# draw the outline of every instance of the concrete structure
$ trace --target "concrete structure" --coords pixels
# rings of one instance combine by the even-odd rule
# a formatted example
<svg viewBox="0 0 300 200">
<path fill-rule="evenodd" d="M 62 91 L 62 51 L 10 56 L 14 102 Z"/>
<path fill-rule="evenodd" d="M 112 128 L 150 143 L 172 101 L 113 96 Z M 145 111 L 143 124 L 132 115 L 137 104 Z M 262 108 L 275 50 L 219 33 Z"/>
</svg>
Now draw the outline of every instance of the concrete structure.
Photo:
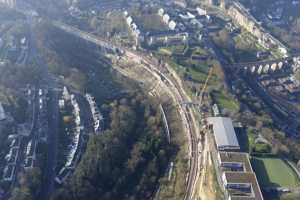
<svg viewBox="0 0 300 200">
<path fill-rule="evenodd" d="M 240 148 L 232 122 L 233 121 L 229 118 L 219 117 L 212 117 L 208 118 L 208 123 L 210 127 L 211 128 L 212 128 L 216 144 L 219 151 L 228 151 L 226 150 L 233 151 L 238 151 L 241 149 Z"/>
<path fill-rule="evenodd" d="M 300 59 L 298 64 L 297 59 L 297 57 L 286 57 L 288 58 L 276 59 L 278 60 L 262 61 L 258 62 L 242 63 L 238 63 L 231 66 L 238 69 L 236 70 L 238 71 L 242 70 L 247 73 L 249 72 L 252 74 L 256 74 L 260 75 L 264 73 L 273 73 L 273 72 L 289 70 L 289 69 L 292 65 L 292 69 L 294 69 L 299 68 L 296 66 L 299 66 L 300 68 Z"/>
</svg>

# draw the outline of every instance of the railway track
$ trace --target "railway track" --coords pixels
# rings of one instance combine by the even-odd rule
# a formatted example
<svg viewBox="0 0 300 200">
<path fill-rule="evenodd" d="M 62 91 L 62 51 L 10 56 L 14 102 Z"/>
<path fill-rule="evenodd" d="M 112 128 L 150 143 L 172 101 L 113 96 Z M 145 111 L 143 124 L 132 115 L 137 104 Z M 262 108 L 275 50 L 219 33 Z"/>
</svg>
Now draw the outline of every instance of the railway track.
<svg viewBox="0 0 300 200">
<path fill-rule="evenodd" d="M 188 175 L 186 187 L 186 191 L 184 196 L 184 200 L 192 200 L 196 183 L 198 176 L 199 169 L 198 135 L 198 127 L 193 112 L 190 108 L 182 106 L 180 102 L 190 101 L 190 97 L 186 94 L 180 79 L 176 75 L 174 71 L 167 66 L 167 70 L 171 77 L 169 77 L 157 68 L 158 63 L 156 59 L 149 57 L 143 53 L 138 52 L 112 43 L 104 39 L 98 37 L 91 34 L 65 24 L 61 22 L 53 21 L 53 25 L 58 28 L 64 31 L 79 37 L 100 46 L 110 49 L 114 51 L 117 50 L 123 54 L 123 56 L 127 56 L 129 59 L 138 63 L 144 64 L 145 69 L 147 70 L 155 76 L 163 80 L 168 88 L 175 101 L 179 107 L 179 113 L 180 113 L 183 125 L 186 129 L 186 133 L 189 138 L 189 145 L 190 167 Z"/>
</svg>

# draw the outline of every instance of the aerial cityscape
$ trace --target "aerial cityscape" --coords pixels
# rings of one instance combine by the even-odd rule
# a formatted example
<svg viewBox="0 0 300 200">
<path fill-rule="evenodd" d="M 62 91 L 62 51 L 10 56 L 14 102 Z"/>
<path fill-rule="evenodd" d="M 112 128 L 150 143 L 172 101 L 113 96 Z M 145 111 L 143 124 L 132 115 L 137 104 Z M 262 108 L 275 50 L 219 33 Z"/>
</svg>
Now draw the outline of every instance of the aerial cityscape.
<svg viewBox="0 0 300 200">
<path fill-rule="evenodd" d="M 0 0 L 0 200 L 300 200 L 300 0 Z"/>
</svg>

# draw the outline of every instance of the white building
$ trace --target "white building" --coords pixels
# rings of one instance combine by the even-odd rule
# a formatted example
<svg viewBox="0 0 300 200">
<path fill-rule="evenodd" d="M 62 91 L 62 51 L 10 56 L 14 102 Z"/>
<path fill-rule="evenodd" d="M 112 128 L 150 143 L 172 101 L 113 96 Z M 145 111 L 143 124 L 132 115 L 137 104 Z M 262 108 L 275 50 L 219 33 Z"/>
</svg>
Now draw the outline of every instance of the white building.
<svg viewBox="0 0 300 200">
<path fill-rule="evenodd" d="M 162 8 L 161 7 L 158 11 L 158 15 L 162 17 L 163 17 L 164 13 L 164 9 Z"/>
<path fill-rule="evenodd" d="M 176 25 L 176 21 L 175 23 L 172 19 L 172 21 L 170 21 L 168 27 L 169 25 L 170 30 L 175 30 L 177 23 Z"/>
<path fill-rule="evenodd" d="M 203 16 L 207 15 L 207 11 L 199 7 L 197 7 L 197 11 L 200 16 Z"/>
<path fill-rule="evenodd" d="M 2 121 L 6 119 L 6 115 L 3 107 L 1 101 L 0 104 L 0 121 Z"/>
<path fill-rule="evenodd" d="M 163 16 L 163 20 L 167 25 L 169 23 L 170 17 L 168 14 L 164 14 Z"/>
<path fill-rule="evenodd" d="M 133 20 L 131 16 L 128 16 L 126 19 L 127 24 L 130 26 L 133 21 Z"/>
</svg>

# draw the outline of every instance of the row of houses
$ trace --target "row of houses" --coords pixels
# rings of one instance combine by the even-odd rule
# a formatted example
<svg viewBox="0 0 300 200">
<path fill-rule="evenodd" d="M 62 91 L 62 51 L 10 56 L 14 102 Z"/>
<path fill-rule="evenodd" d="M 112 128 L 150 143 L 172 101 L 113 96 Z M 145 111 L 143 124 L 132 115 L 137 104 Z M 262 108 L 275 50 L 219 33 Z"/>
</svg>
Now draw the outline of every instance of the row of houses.
<svg viewBox="0 0 300 200">
<path fill-rule="evenodd" d="M 4 167 L 3 174 L 3 180 L 5 181 L 9 181 L 9 182 L 13 180 L 15 176 L 15 170 L 20 151 L 20 137 L 19 137 L 16 135 L 10 135 L 8 139 L 10 143 L 9 150 L 7 154 L 5 156 L 6 166 Z"/>
<path fill-rule="evenodd" d="M 89 104 L 91 111 L 93 119 L 93 124 L 95 133 L 99 133 L 97 132 L 101 131 L 101 121 L 103 121 L 103 117 L 99 110 L 95 101 L 94 97 L 89 94 L 86 94 L 85 96 Z"/>
<path fill-rule="evenodd" d="M 255 36 L 258 40 L 259 44 L 268 49 L 274 48 L 279 50 L 283 56 L 287 57 L 288 52 L 288 48 L 264 29 L 261 25 L 261 23 L 256 20 L 242 4 L 236 1 L 232 1 L 229 6 L 227 10 L 228 15 L 232 18 L 234 22 L 238 24 L 245 29 Z"/>
<path fill-rule="evenodd" d="M 135 45 L 138 46 L 140 40 L 142 40 L 143 36 L 142 32 L 140 30 L 137 25 L 134 21 L 132 17 L 129 15 L 127 11 L 123 11 L 125 12 L 123 13 L 126 18 L 126 22 L 129 27 L 130 31 L 131 30 L 133 37 L 134 35 L 135 41 Z"/>
<path fill-rule="evenodd" d="M 25 154 L 24 167 L 25 169 L 32 168 L 34 167 L 36 159 L 36 152 L 37 144 L 36 140 L 33 139 L 31 140 L 27 143 Z"/>
<path fill-rule="evenodd" d="M 78 103 L 75 97 L 75 95 L 69 93 L 68 89 L 65 86 L 64 89 L 63 94 L 63 98 L 60 102 L 61 107 L 64 107 L 65 103 L 66 102 L 70 102 L 73 108 L 72 112 L 75 119 L 74 121 L 75 123 L 75 127 L 71 130 L 73 131 L 72 136 L 72 143 L 68 145 L 68 150 L 69 150 L 65 164 L 59 172 L 57 177 L 55 178 L 56 182 L 60 183 L 60 184 L 67 178 L 74 166 L 74 165 L 77 161 L 77 155 L 79 151 L 80 145 L 80 140 L 82 133 L 82 126 L 80 114 L 80 108 Z"/>
<path fill-rule="evenodd" d="M 221 185 L 225 195 L 225 200 L 263 200 L 262 193 L 255 174 L 250 163 L 249 154 L 240 152 L 240 147 L 234 128 L 231 118 L 217 117 L 211 117 L 207 119 L 207 121 L 210 129 L 214 135 L 215 149 L 212 154 L 216 170 L 218 177 L 219 184 Z"/>
<path fill-rule="evenodd" d="M 166 11 L 162 8 L 161 7 L 158 11 L 158 15 L 162 18 L 163 22 L 168 25 L 169 29 L 173 31 L 176 29 L 177 23 L 172 19 L 171 18 L 169 14 L 165 12 Z"/>
</svg>

